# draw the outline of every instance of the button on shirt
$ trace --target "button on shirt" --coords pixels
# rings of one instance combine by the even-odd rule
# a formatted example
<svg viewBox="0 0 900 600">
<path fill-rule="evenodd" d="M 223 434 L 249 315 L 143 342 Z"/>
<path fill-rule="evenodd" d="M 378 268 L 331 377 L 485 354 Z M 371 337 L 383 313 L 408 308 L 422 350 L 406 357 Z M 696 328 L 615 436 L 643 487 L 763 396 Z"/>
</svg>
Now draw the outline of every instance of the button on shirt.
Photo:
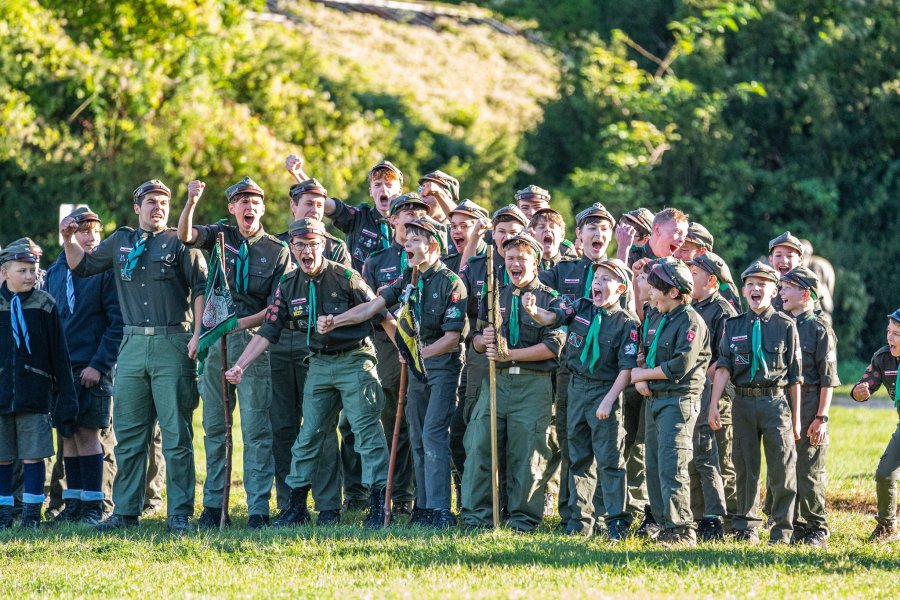
<svg viewBox="0 0 900 600">
<path fill-rule="evenodd" d="M 638 332 L 639 322 L 617 304 L 607 308 L 596 307 L 590 299 L 578 298 L 571 311 L 566 312 L 561 324 L 568 326 L 565 351 L 566 364 L 571 371 L 580 376 L 603 383 L 612 383 L 617 378 L 620 371 L 637 368 Z M 596 314 L 600 314 L 599 349 L 599 358 L 592 369 L 580 359 L 587 344 L 590 344 L 589 331 Z"/>
</svg>

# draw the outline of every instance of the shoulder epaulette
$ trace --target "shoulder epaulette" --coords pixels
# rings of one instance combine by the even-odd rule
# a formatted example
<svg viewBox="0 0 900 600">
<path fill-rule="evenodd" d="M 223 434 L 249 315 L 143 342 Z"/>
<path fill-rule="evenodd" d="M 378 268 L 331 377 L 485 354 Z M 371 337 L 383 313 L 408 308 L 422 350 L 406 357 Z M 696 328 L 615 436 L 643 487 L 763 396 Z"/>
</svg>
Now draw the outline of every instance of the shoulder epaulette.
<svg viewBox="0 0 900 600">
<path fill-rule="evenodd" d="M 117 231 L 121 231 L 132 232 L 135 230 L 132 227 L 128 226 L 124 226 L 117 228 L 116 232 Z"/>
<path fill-rule="evenodd" d="M 562 243 L 562 245 L 572 248 L 574 248 L 574 244 L 570 241 L 566 239 L 564 239 Z"/>
<path fill-rule="evenodd" d="M 354 271 L 348 268 L 344 268 L 343 273 L 344 277 L 349 280 L 351 280 L 354 274 Z"/>
<path fill-rule="evenodd" d="M 554 289 L 548 287 L 547 289 L 551 296 L 555 298 L 559 296 L 560 295 L 558 291 Z"/>
<path fill-rule="evenodd" d="M 229 223 L 229 219 L 228 218 L 224 218 L 219 220 L 214 224 L 219 225 L 226 225 Z"/>
</svg>

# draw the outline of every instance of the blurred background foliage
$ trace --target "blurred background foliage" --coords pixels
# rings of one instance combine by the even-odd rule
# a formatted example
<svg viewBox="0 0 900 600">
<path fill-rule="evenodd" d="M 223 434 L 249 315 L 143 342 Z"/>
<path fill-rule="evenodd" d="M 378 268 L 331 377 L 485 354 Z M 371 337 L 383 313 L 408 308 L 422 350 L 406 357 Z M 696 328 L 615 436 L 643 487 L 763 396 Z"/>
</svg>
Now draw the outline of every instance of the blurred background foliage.
<svg viewBox="0 0 900 600">
<path fill-rule="evenodd" d="M 212 221 L 225 215 L 224 189 L 246 173 L 268 190 L 268 229 L 281 232 L 289 218 L 284 155 L 298 152 L 333 196 L 364 202 L 368 167 L 387 156 L 404 170 L 410 189 L 420 174 L 440 167 L 461 178 L 462 194 L 494 208 L 510 202 L 514 191 L 532 182 L 550 189 L 566 219 L 591 202 L 601 201 L 616 214 L 635 207 L 680 206 L 716 234 L 716 248 L 737 270 L 767 250 L 766 242 L 786 229 L 811 240 L 818 254 L 834 262 L 838 275 L 835 322 L 842 355 L 864 358 L 883 343 L 884 315 L 900 305 L 900 278 L 894 277 L 898 263 L 900 108 L 900 15 L 893 0 L 765 0 L 730 2 L 707 0 L 497 0 L 459 7 L 510 25 L 509 32 L 454 16 L 438 16 L 429 26 L 334 9 L 309 1 L 167 0 L 5 0 L 0 13 L 0 243 L 28 234 L 56 253 L 57 204 L 86 201 L 106 219 L 107 229 L 133 223 L 130 192 L 137 184 L 156 176 L 173 187 L 173 225 L 190 179 L 202 178 L 208 185 L 198 218 Z"/>
</svg>

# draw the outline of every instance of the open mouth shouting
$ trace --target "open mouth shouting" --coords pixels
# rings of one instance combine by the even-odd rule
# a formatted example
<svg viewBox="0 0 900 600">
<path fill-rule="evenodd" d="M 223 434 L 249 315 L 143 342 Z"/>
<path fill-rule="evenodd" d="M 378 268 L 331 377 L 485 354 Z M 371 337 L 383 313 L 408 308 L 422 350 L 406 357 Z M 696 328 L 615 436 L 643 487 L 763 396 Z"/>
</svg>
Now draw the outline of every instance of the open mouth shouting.
<svg viewBox="0 0 900 600">
<path fill-rule="evenodd" d="M 314 256 L 301 256 L 300 261 L 300 265 L 304 272 L 309 273 L 314 269 L 316 260 Z"/>
<path fill-rule="evenodd" d="M 523 280 L 525 273 L 525 269 L 518 265 L 513 265 L 508 268 L 508 273 L 510 277 L 511 282 L 515 285 L 525 283 Z"/>
<path fill-rule="evenodd" d="M 460 233 L 455 233 L 451 235 L 451 239 L 457 249 L 461 251 L 461 249 L 465 246 L 466 242 L 466 238 L 464 234 Z"/>
</svg>

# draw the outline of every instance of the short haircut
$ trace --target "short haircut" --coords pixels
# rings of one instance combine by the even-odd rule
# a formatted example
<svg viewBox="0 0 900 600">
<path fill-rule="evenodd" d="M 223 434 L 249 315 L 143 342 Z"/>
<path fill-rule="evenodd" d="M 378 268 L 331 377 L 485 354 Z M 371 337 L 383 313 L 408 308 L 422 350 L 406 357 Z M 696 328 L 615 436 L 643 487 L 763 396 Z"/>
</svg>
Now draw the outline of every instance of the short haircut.
<svg viewBox="0 0 900 600">
<path fill-rule="evenodd" d="M 539 224 L 545 222 L 554 223 L 564 230 L 566 229 L 565 222 L 560 214 L 552 212 L 541 212 L 534 215 L 529 223 L 529 227 L 533 228 Z"/>
<path fill-rule="evenodd" d="M 508 255 L 509 250 L 513 248 L 524 249 L 526 254 L 530 254 L 533 256 L 537 257 L 534 247 L 526 241 L 522 239 L 516 239 L 508 242 L 504 242 L 504 249 Z"/>
<path fill-rule="evenodd" d="M 382 167 L 371 170 L 368 177 L 370 183 L 377 179 L 383 179 L 388 182 L 395 181 L 399 181 L 399 177 L 396 172 L 387 167 Z"/>
<path fill-rule="evenodd" d="M 77 231 L 83 233 L 93 232 L 95 229 L 98 233 L 102 230 L 102 226 L 100 222 L 95 220 L 87 220 L 80 223 L 78 227 Z"/>
<path fill-rule="evenodd" d="M 663 209 L 655 215 L 652 225 L 660 225 L 671 222 L 682 223 L 688 224 L 689 220 L 689 216 L 677 208 L 669 207 Z"/>
<path fill-rule="evenodd" d="M 497 216 L 494 222 L 495 226 L 503 223 L 510 222 L 516 223 L 522 225 L 522 221 L 513 215 L 508 213 Z"/>
<path fill-rule="evenodd" d="M 259 196 L 259 194 L 247 191 L 248 192 L 244 192 L 238 193 L 233 196 L 229 200 L 229 204 L 237 203 L 237 202 L 242 200 L 246 197 L 255 197 L 260 199 L 260 201 L 264 203 L 264 198 Z"/>
</svg>

